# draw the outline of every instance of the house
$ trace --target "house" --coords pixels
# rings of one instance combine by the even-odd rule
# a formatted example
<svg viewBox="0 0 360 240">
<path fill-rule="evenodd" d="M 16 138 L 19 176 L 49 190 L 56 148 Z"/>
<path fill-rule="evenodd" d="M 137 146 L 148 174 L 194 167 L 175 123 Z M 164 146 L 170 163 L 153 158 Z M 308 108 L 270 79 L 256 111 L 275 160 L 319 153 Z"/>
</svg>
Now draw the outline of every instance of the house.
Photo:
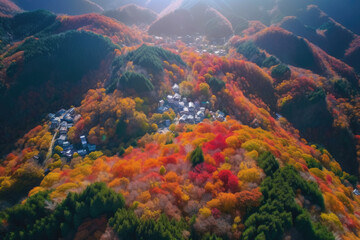
<svg viewBox="0 0 360 240">
<path fill-rule="evenodd" d="M 63 120 L 69 123 L 73 123 L 74 121 L 73 117 L 69 114 L 68 113 L 64 116 Z"/>
<path fill-rule="evenodd" d="M 186 116 L 189 112 L 189 109 L 186 107 L 185 106 L 181 112 L 180 112 L 183 116 L 185 114 Z"/>
<path fill-rule="evenodd" d="M 81 143 L 84 149 L 85 148 L 87 147 L 87 143 L 86 138 L 83 134 L 83 136 L 80 136 Z"/>
<path fill-rule="evenodd" d="M 68 114 L 73 117 L 74 115 L 75 117 L 75 108 L 71 108 L 67 111 L 67 115 Z"/>
<path fill-rule="evenodd" d="M 218 110 L 216 113 L 216 119 L 219 121 L 224 121 L 225 119 L 225 114 L 222 112 Z"/>
<path fill-rule="evenodd" d="M 199 116 L 195 116 L 195 123 L 199 123 L 202 122 L 203 118 L 202 120 Z"/>
<path fill-rule="evenodd" d="M 199 110 L 196 114 L 196 116 L 202 118 L 202 120 L 205 116 L 204 112 L 200 111 Z"/>
<path fill-rule="evenodd" d="M 59 134 L 67 134 L 68 130 L 67 125 L 62 125 L 60 128 L 59 132 L 61 133 Z"/>
<path fill-rule="evenodd" d="M 171 121 L 167 119 L 166 121 L 165 119 L 165 126 L 168 127 L 171 125 Z"/>
<path fill-rule="evenodd" d="M 187 98 L 185 97 L 184 96 L 183 101 L 186 105 L 187 103 Z"/>
<path fill-rule="evenodd" d="M 60 109 L 55 115 L 55 117 L 59 117 L 63 115 L 64 113 L 65 115 L 66 110 L 64 109 Z"/>
<path fill-rule="evenodd" d="M 195 104 L 193 102 L 189 102 L 188 108 L 190 112 L 194 112 L 195 110 Z"/>
<path fill-rule="evenodd" d="M 164 100 L 160 100 L 159 103 L 159 108 L 164 106 L 165 103 Z"/>
<path fill-rule="evenodd" d="M 358 189 L 354 189 L 353 192 L 356 196 L 360 196 L 360 191 Z"/>
<path fill-rule="evenodd" d="M 55 114 L 51 113 L 49 113 L 48 116 L 47 116 L 49 120 L 53 120 L 55 118 Z"/>
<path fill-rule="evenodd" d="M 169 110 L 168 107 L 163 106 L 158 108 L 158 113 L 162 113 L 161 114 Z"/>
<path fill-rule="evenodd" d="M 78 114 L 74 117 L 74 123 L 78 122 L 81 118 L 81 116 L 82 115 Z"/>
<path fill-rule="evenodd" d="M 81 156 L 85 156 L 87 153 L 86 149 L 80 149 L 82 150 L 78 150 L 78 154 Z"/>
<path fill-rule="evenodd" d="M 65 141 L 66 141 L 67 137 L 66 135 L 60 135 L 60 136 L 57 140 L 57 144 L 61 146 L 62 146 Z"/>
<path fill-rule="evenodd" d="M 87 145 L 89 152 L 97 151 L 96 150 L 96 145 L 88 144 L 88 147 Z"/>
<path fill-rule="evenodd" d="M 172 88 L 172 89 L 175 93 L 179 93 L 179 85 L 175 84 L 174 84 Z"/>
<path fill-rule="evenodd" d="M 68 141 L 64 141 L 62 145 L 63 145 L 63 148 L 66 148 L 70 146 L 70 142 Z"/>
<path fill-rule="evenodd" d="M 64 152 L 63 150 L 62 155 L 68 158 L 72 158 L 73 154 L 73 150 L 71 149 L 65 151 Z"/>
<path fill-rule="evenodd" d="M 174 93 L 173 99 L 178 102 L 181 100 L 181 95 L 177 93 L 175 95 Z"/>
<path fill-rule="evenodd" d="M 200 107 L 200 111 L 204 113 L 205 113 L 205 107 Z"/>
<path fill-rule="evenodd" d="M 55 129 L 59 127 L 60 123 L 60 118 L 57 117 L 51 120 L 50 130 L 51 129 Z"/>
<path fill-rule="evenodd" d="M 174 102 L 174 97 L 172 95 L 168 95 L 166 98 L 166 99 L 169 104 L 173 104 Z"/>
<path fill-rule="evenodd" d="M 182 109 L 185 107 L 185 103 L 181 101 L 181 103 L 180 101 L 178 106 L 181 110 Z"/>
<path fill-rule="evenodd" d="M 187 115 L 182 115 L 179 120 L 179 123 L 185 123 L 187 120 Z"/>
<path fill-rule="evenodd" d="M 190 124 L 194 124 L 195 122 L 194 116 L 192 115 L 188 115 L 187 118 L 187 122 Z"/>
</svg>

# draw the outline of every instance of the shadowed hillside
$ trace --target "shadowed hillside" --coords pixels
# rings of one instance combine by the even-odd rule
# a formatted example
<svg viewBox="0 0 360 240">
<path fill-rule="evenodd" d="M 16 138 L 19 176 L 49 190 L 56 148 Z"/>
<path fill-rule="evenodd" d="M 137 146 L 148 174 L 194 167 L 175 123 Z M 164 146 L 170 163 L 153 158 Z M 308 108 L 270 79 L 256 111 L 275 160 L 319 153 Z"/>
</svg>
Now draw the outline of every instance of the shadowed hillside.
<svg viewBox="0 0 360 240">
<path fill-rule="evenodd" d="M 103 14 L 106 16 L 113 18 L 127 25 L 149 25 L 154 21 L 157 19 L 157 14 L 154 12 L 152 10 L 140 7 L 134 4 L 129 4 L 131 5 L 126 5 L 118 9 L 105 11 Z"/>
</svg>

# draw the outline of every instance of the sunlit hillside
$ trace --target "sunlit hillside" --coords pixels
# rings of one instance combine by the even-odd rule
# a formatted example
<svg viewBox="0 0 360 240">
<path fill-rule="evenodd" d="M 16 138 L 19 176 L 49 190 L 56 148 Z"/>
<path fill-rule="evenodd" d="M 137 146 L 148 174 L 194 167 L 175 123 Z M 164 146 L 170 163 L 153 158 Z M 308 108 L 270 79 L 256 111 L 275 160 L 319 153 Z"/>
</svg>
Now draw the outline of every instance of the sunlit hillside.
<svg viewBox="0 0 360 240">
<path fill-rule="evenodd" d="M 360 240 L 360 186 L 359 182 L 360 144 L 360 28 L 357 4 L 349 1 L 251 0 L 179 0 L 175 1 L 153 0 L 72 0 L 60 1 L 0 0 L 0 239 L 43 239 L 218 240 L 306 240 Z"/>
</svg>

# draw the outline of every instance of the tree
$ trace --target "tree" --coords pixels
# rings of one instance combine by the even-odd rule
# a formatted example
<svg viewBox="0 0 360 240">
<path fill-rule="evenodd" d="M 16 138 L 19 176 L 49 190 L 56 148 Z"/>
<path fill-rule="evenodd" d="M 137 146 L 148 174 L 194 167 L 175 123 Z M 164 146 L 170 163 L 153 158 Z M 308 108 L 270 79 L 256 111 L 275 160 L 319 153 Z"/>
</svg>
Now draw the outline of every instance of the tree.
<svg viewBox="0 0 360 240">
<path fill-rule="evenodd" d="M 190 155 L 190 160 L 191 162 L 193 167 L 194 167 L 199 164 L 204 162 L 204 157 L 202 149 L 200 146 L 198 146 L 195 148 L 196 149 L 192 151 Z"/>
<path fill-rule="evenodd" d="M 219 79 L 215 77 L 211 77 L 208 81 L 208 83 L 213 93 L 216 93 L 220 91 L 225 88 L 225 82 L 220 79 Z"/>
<path fill-rule="evenodd" d="M 272 152 L 266 152 L 262 154 L 261 154 L 257 160 L 259 165 L 264 171 L 266 175 L 271 176 L 278 168 L 279 170 L 279 163 L 271 153 Z"/>
</svg>

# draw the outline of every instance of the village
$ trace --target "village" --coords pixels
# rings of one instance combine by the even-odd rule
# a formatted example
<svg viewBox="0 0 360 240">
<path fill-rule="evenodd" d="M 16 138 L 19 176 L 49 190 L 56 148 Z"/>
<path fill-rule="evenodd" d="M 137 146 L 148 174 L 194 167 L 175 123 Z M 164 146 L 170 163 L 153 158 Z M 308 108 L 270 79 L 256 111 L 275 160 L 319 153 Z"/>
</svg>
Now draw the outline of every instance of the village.
<svg viewBox="0 0 360 240">
<path fill-rule="evenodd" d="M 179 85 L 174 84 L 172 88 L 174 95 L 167 95 L 166 100 L 160 100 L 157 112 L 162 114 L 167 111 L 171 108 L 175 112 L 177 116 L 174 121 L 175 124 L 181 123 L 192 124 L 196 124 L 202 122 L 206 118 L 219 121 L 225 121 L 225 114 L 219 110 L 215 111 L 210 110 L 211 107 L 208 101 L 204 102 L 200 102 L 196 99 L 194 102 L 190 101 L 185 97 L 180 96 L 180 92 Z M 171 123 L 170 119 L 163 122 L 164 123 L 159 124 L 159 132 L 167 131 Z"/>
<path fill-rule="evenodd" d="M 162 47 L 169 47 L 175 49 L 176 49 L 176 44 L 179 40 L 180 41 L 184 43 L 189 47 L 194 49 L 195 52 L 202 54 L 206 53 L 218 55 L 216 56 L 226 56 L 227 54 L 226 45 L 227 39 L 223 38 L 220 39 L 215 41 L 210 41 L 206 39 L 206 37 L 199 34 L 196 35 L 176 36 L 171 37 L 169 36 L 155 36 L 156 44 Z"/>
<path fill-rule="evenodd" d="M 67 134 L 69 130 L 76 122 L 80 120 L 81 115 L 75 113 L 75 108 L 71 108 L 67 110 L 61 109 L 55 114 L 51 113 L 47 115 L 51 123 L 50 126 L 50 130 L 54 131 L 54 141 L 52 144 L 51 148 L 55 146 L 59 146 L 64 150 L 60 152 L 62 156 L 67 158 L 68 160 L 72 158 L 75 153 L 79 154 L 80 156 L 84 156 L 91 152 L 96 151 L 96 145 L 89 144 L 86 139 L 86 136 L 82 135 L 80 138 L 81 145 L 76 148 L 74 144 L 70 143 L 68 139 Z"/>
</svg>

